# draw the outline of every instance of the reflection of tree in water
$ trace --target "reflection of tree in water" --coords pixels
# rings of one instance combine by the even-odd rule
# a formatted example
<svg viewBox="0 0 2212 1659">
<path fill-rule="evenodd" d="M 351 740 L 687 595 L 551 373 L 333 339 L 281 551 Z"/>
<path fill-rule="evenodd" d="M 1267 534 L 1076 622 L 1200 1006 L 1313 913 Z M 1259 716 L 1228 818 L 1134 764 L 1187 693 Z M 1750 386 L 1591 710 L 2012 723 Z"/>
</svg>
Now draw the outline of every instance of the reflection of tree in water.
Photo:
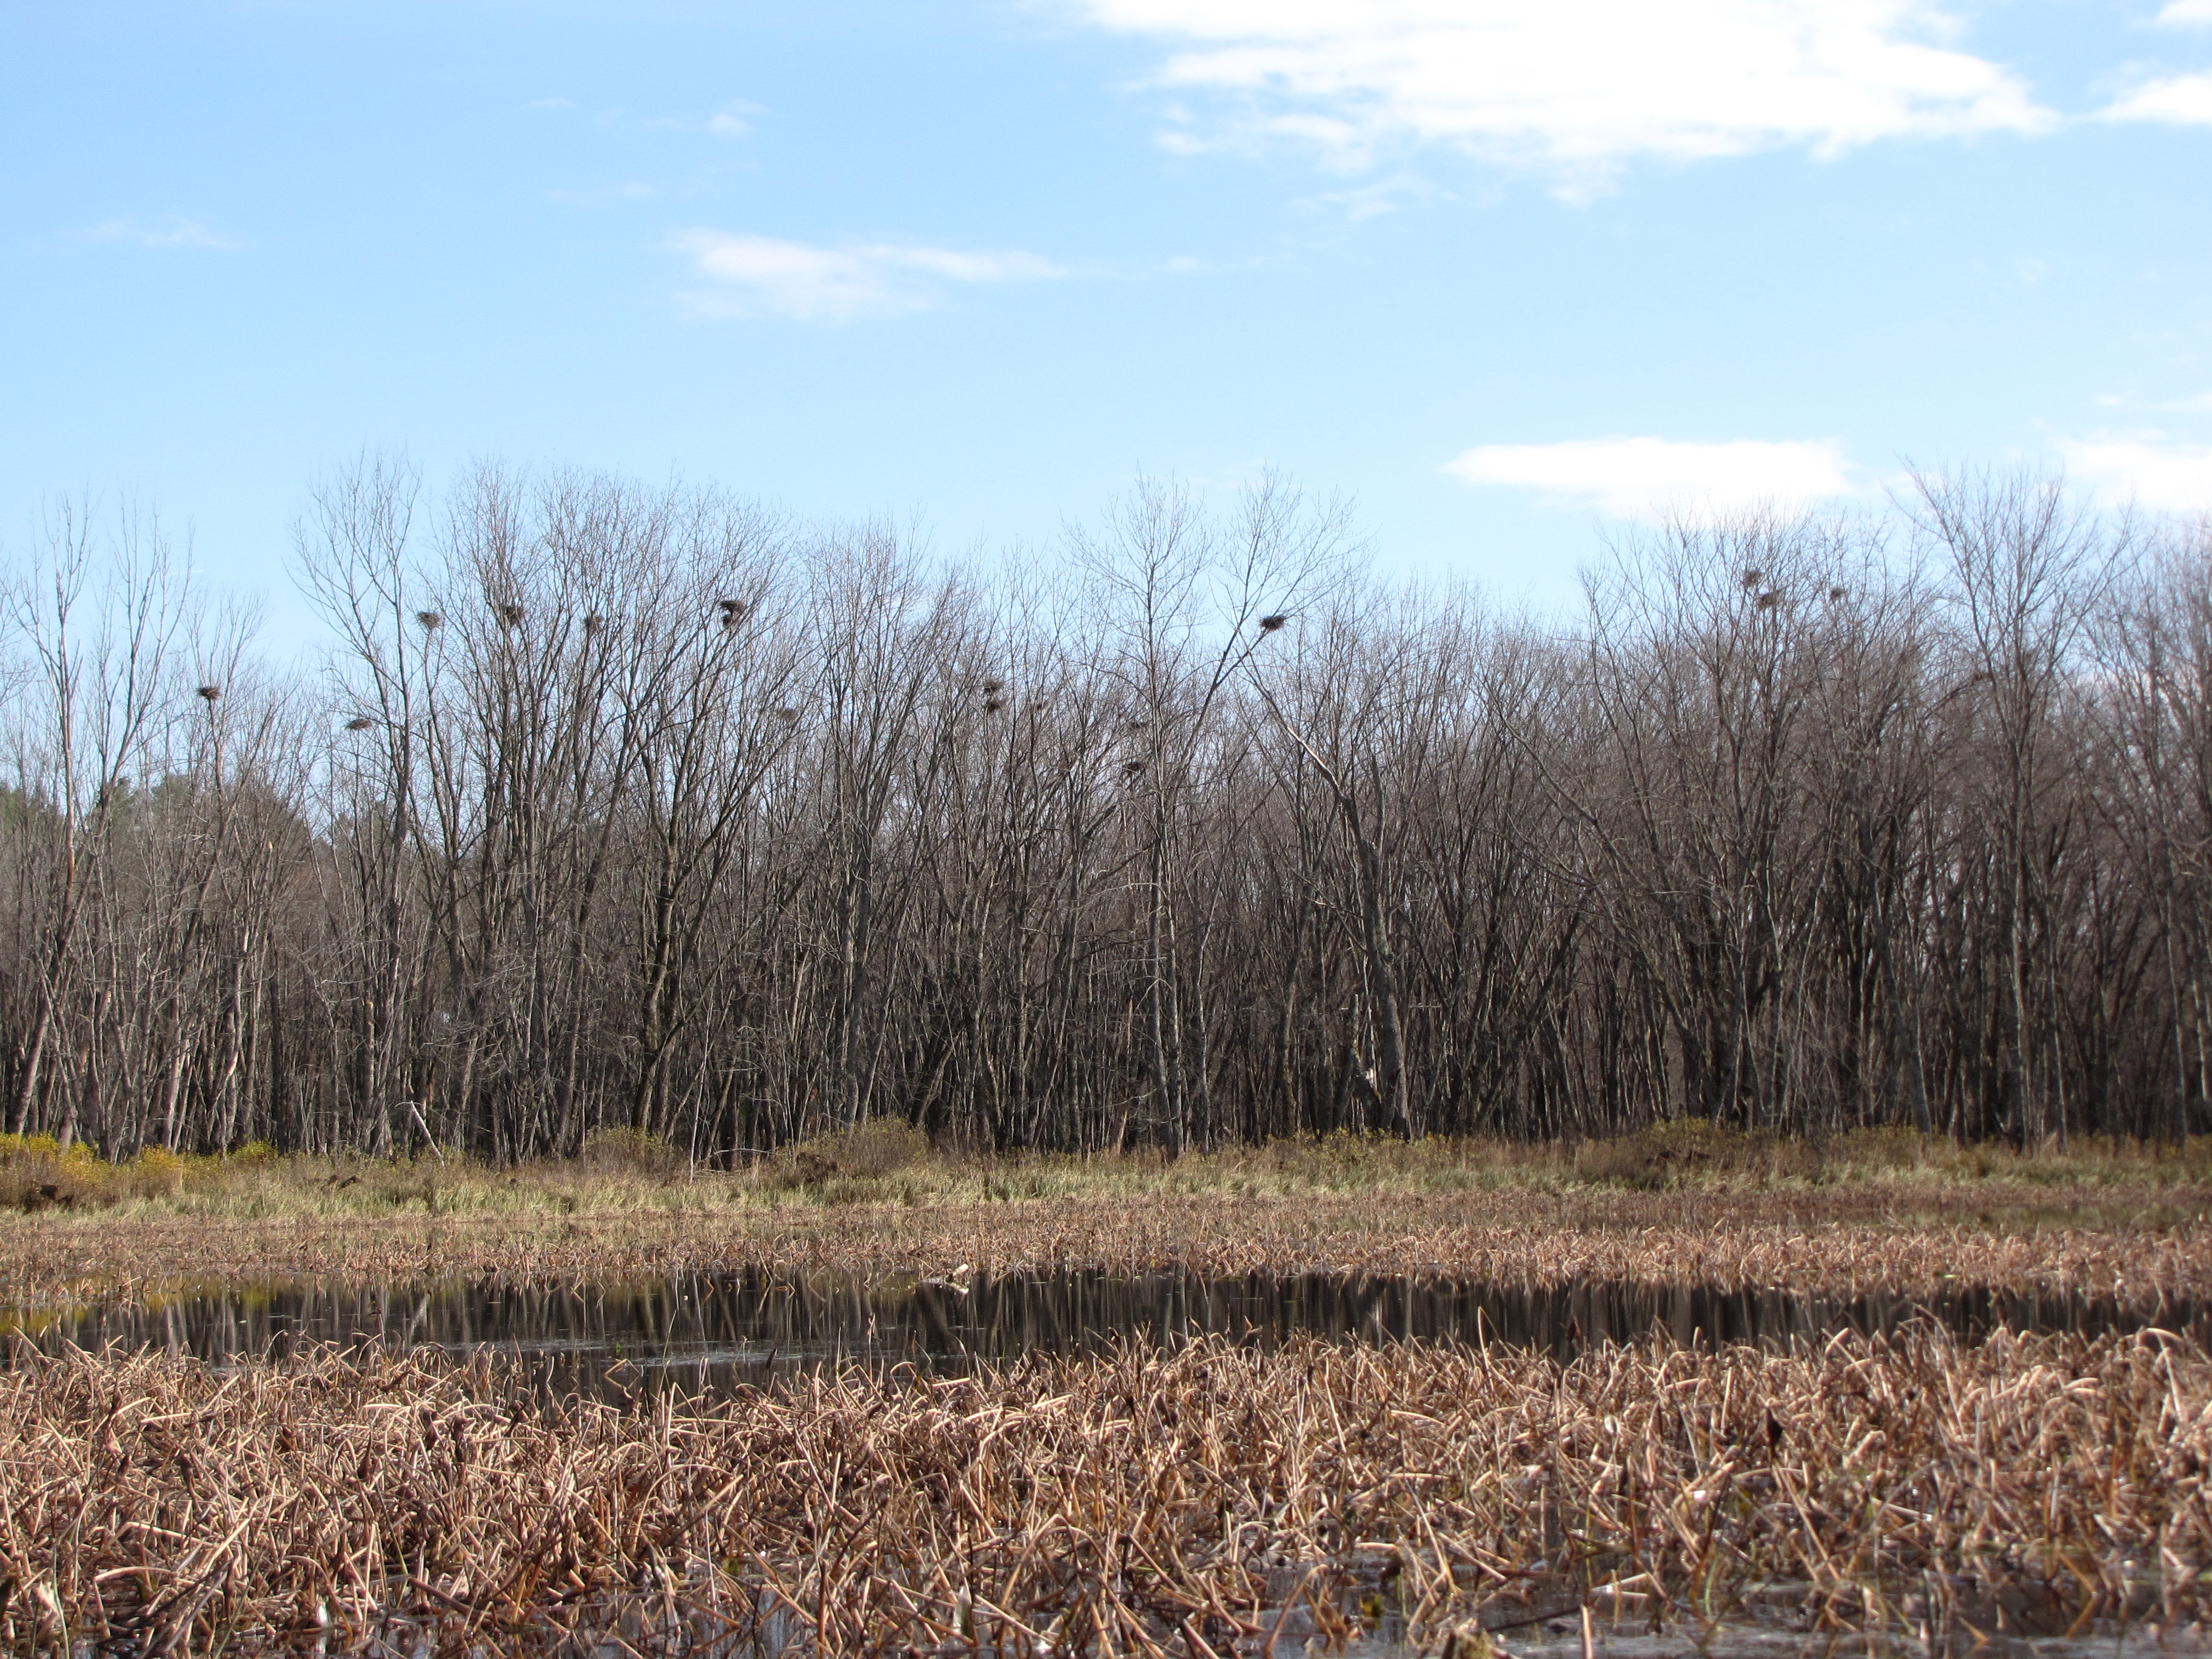
<svg viewBox="0 0 2212 1659">
<path fill-rule="evenodd" d="M 35 1339 L 41 1347 L 151 1346 L 216 1362 L 236 1355 L 282 1355 L 301 1343 L 356 1343 L 491 1352 L 545 1366 L 555 1382 L 605 1382 L 617 1370 L 699 1385 L 758 1380 L 837 1360 L 944 1371 L 975 1361 L 1097 1350 L 1135 1336 L 1170 1346 L 1205 1334 L 1271 1345 L 1298 1334 L 1364 1341 L 1450 1340 L 1534 1346 L 1566 1358 L 1587 1345 L 1654 1337 L 1683 1346 L 1819 1339 L 1839 1330 L 1890 1331 L 1912 1319 L 1934 1319 L 1969 1334 L 2002 1327 L 2094 1333 L 2156 1324 L 2206 1331 L 2212 1310 L 2197 1304 L 2138 1310 L 2103 1298 L 1968 1287 L 1937 1298 L 1802 1297 L 1786 1291 L 1602 1282 L 1532 1285 L 1310 1275 L 1206 1280 L 1170 1272 L 1130 1276 L 1081 1272 L 878 1285 L 830 1278 L 799 1279 L 754 1270 L 630 1284 L 526 1286 L 479 1285 L 252 1287 L 179 1297 L 154 1304 L 74 1310 L 46 1322 Z"/>
</svg>

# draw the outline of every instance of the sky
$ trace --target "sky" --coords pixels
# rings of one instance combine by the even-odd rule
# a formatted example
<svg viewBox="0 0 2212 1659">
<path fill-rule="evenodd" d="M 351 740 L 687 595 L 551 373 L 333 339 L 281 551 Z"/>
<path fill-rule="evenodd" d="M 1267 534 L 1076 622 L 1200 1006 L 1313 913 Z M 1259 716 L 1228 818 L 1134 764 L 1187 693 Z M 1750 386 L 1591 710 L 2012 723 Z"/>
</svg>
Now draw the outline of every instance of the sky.
<svg viewBox="0 0 2212 1659">
<path fill-rule="evenodd" d="M 1381 574 L 1474 582 L 1508 600 L 1563 604 L 1595 551 L 1670 508 L 1877 506 L 1910 465 L 2062 468 L 2086 495 L 2187 516 L 2212 505 L 2212 0 L 0 0 L 0 553 L 20 557 L 62 495 L 149 505 L 216 584 L 266 593 L 280 633 L 305 618 L 284 564 L 313 482 L 368 450 L 404 451 L 434 484 L 485 459 L 716 483 L 809 519 L 893 518 L 949 556 L 1043 557 L 1144 473 L 1224 500 L 1266 469 L 1352 503 Z"/>
</svg>

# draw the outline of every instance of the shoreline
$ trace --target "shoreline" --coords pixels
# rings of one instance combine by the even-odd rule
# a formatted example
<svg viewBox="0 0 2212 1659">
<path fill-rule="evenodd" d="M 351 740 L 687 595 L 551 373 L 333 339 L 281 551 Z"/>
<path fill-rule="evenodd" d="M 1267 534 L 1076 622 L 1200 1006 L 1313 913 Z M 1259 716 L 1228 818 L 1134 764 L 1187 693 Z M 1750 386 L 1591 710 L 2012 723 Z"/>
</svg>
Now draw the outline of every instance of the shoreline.
<svg viewBox="0 0 2212 1659">
<path fill-rule="evenodd" d="M 1925 1294 L 1970 1285 L 2100 1295 L 2130 1304 L 2200 1296 L 2212 1283 L 2212 1224 L 2195 1188 L 2112 1192 L 2014 1188 L 1955 1196 L 1840 1188 L 1807 1192 L 1397 1193 L 1220 1198 L 1211 1194 L 827 1204 L 799 1201 L 483 1212 L 247 1215 L 140 1209 L 0 1217 L 0 1305 L 23 1307 L 100 1297 L 133 1299 L 206 1282 L 447 1279 L 526 1284 L 645 1279 L 764 1267 L 859 1278 L 1086 1270 L 1129 1273 L 1172 1267 L 1203 1278 L 1314 1273 L 1555 1284 L 1580 1279 L 1840 1294 Z"/>
</svg>

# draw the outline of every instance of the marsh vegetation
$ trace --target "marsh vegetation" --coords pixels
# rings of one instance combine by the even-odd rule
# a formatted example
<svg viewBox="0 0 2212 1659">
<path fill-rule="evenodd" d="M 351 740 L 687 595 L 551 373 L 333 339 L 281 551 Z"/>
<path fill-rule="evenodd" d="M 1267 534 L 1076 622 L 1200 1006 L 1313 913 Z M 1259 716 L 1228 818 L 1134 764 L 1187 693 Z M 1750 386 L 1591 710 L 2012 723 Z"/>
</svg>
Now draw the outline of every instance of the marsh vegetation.
<svg viewBox="0 0 2212 1659">
<path fill-rule="evenodd" d="M 1382 1137 L 1194 1153 L 986 1158 L 937 1151 L 901 1122 L 818 1139 L 745 1171 L 696 1171 L 672 1149 L 627 1139 L 538 1165 L 248 1155 L 115 1165 L 46 1146 L 15 1152 L 116 1187 L 0 1219 L 0 1300 L 13 1304 L 0 1401 L 0 1638 L 25 1650 L 213 1651 L 1175 1654 L 1434 1650 L 1481 1626 L 1509 1647 L 1587 1607 L 1601 1643 L 1658 1628 L 1686 1639 L 1878 1629 L 1929 1651 L 1965 1651 L 1983 1638 L 2154 1630 L 2187 1644 L 2206 1581 L 2212 1382 L 2197 1299 L 2212 1279 L 2203 1171 L 2191 1151 L 2089 1144 L 2022 1153 L 1892 1134 L 1814 1145 L 1689 1126 L 1575 1149 Z"/>
<path fill-rule="evenodd" d="M 686 1401 L 664 1394 L 617 1404 L 529 1390 L 487 1362 L 329 1351 L 227 1372 L 163 1355 L 18 1353 L 0 1380 L 0 1640 L 137 1652 L 280 1650 L 696 1651 L 1206 1654 L 1302 1650 L 1376 1628 L 1431 1645 L 1473 1623 L 1504 1632 L 1589 1606 L 1606 1620 L 1705 1630 L 1756 1608 L 1802 1632 L 1890 1624 L 1937 1651 L 2006 1634 L 2190 1625 L 2212 1556 L 2212 1369 L 2179 1338 L 1997 1335 L 1970 1346 L 1927 1327 L 1775 1349 L 1599 1345 L 1565 1361 L 1530 1349 L 1297 1340 L 1270 1349 L 1206 1338 L 1170 1352 L 1136 1340 L 1100 1355 L 1031 1358 L 937 1379 L 849 1370 Z"/>
</svg>

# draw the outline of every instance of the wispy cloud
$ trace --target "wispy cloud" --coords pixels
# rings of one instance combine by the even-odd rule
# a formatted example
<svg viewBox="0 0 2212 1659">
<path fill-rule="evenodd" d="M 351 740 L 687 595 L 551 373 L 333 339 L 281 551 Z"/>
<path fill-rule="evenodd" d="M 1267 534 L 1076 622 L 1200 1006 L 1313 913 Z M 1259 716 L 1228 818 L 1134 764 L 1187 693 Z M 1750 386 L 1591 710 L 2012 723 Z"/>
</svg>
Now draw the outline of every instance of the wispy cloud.
<svg viewBox="0 0 2212 1659">
<path fill-rule="evenodd" d="M 2154 21 L 2160 25 L 2172 27 L 2212 26 L 2212 0 L 2168 0 Z"/>
<path fill-rule="evenodd" d="M 750 131 L 754 119 L 767 112 L 763 106 L 738 100 L 726 104 L 708 119 L 706 129 L 715 137 L 731 138 L 744 137 Z"/>
<path fill-rule="evenodd" d="M 1592 187 L 1638 156 L 1689 161 L 1801 143 L 1827 155 L 1884 138 L 2045 131 L 2057 122 L 2011 70 L 1955 46 L 1960 24 L 1935 0 L 1072 0 L 1084 16 L 1109 29 L 1183 43 L 1156 72 L 1157 85 L 1224 99 L 1212 118 L 1173 126 L 1164 140 L 1178 149 L 1255 142 L 1304 144 L 1343 167 L 1364 166 L 1384 148 L 1411 143 L 1451 144 L 1493 161 L 1548 171 L 1569 191 Z"/>
<path fill-rule="evenodd" d="M 1319 192 L 1299 200 L 1295 205 L 1309 213 L 1338 215 L 1356 222 L 1395 211 L 1402 202 L 1434 198 L 1441 193 L 1434 184 L 1408 172 L 1371 183 L 1345 189 Z"/>
<path fill-rule="evenodd" d="M 1443 470 L 1473 484 L 1523 488 L 1556 504 L 1590 507 L 1615 519 L 1652 518 L 1675 510 L 1733 511 L 1850 494 L 1854 488 L 1851 467 L 1839 445 L 1832 441 L 1678 441 L 1646 436 L 1607 438 L 1534 445 L 1488 445 L 1468 449 Z"/>
<path fill-rule="evenodd" d="M 714 286 L 686 293 L 687 302 L 703 314 L 730 316 L 769 314 L 823 323 L 896 316 L 931 308 L 943 301 L 949 287 L 1054 278 L 1066 275 L 1063 268 L 1036 254 L 1020 252 L 971 252 L 903 244 L 873 243 L 831 247 L 708 229 L 690 229 L 672 238 L 671 248 L 690 258 L 698 276 Z"/>
<path fill-rule="evenodd" d="M 608 203 L 653 199 L 660 194 L 659 188 L 643 181 L 626 180 L 591 185 L 552 187 L 544 192 L 545 199 L 566 204 L 598 204 Z"/>
<path fill-rule="evenodd" d="M 203 221 L 173 215 L 156 223 L 126 218 L 109 219 L 90 228 L 84 234 L 92 240 L 125 244 L 149 249 L 172 249 L 191 248 L 233 252 L 246 246 L 240 240 L 216 232 Z"/>
<path fill-rule="evenodd" d="M 2100 409 L 2148 410 L 2161 413 L 2212 414 L 2212 390 L 2195 393 L 2158 398 L 2110 393 L 2097 394 L 2090 401 Z"/>
<path fill-rule="evenodd" d="M 2130 500 L 2152 511 L 2190 514 L 2212 513 L 2212 446 L 2179 443 L 2155 432 L 2108 438 L 2059 441 L 2071 476 L 2113 496 Z"/>
<path fill-rule="evenodd" d="M 588 119 L 604 129 L 641 129 L 706 134 L 717 138 L 733 139 L 749 135 L 758 118 L 770 113 L 765 106 L 740 99 L 727 100 L 710 114 L 648 115 L 619 106 L 607 106 L 588 112 Z M 531 100 L 521 106 L 525 111 L 584 116 L 587 113 L 574 100 L 559 95 Z"/>
<path fill-rule="evenodd" d="M 2181 125 L 2212 125 L 2212 73 L 2196 73 L 2160 77 L 2147 82 L 2120 98 L 2101 112 L 2105 119 L 2118 121 L 2148 121 Z"/>
</svg>

